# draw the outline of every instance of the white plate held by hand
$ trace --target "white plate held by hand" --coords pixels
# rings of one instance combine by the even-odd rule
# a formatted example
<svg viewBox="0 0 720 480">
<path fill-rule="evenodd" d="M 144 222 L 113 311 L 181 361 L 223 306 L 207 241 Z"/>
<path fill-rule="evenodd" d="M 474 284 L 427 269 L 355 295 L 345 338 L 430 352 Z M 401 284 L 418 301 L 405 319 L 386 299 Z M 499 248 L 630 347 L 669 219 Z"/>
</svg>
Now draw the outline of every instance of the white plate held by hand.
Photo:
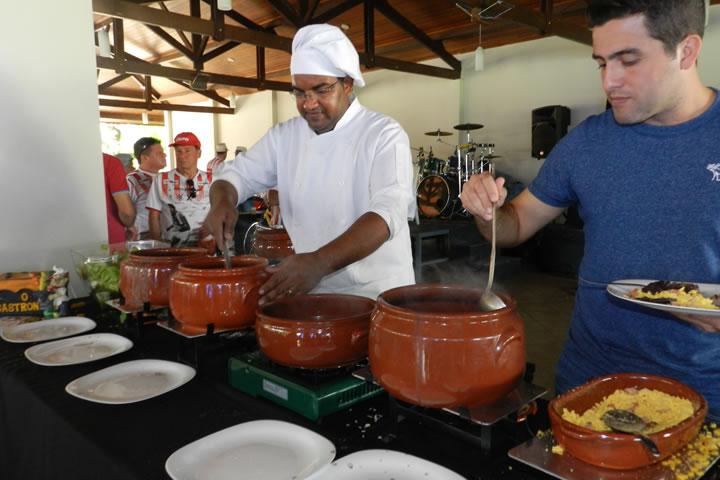
<svg viewBox="0 0 720 480">
<path fill-rule="evenodd" d="M 166 472 L 175 480 L 302 480 L 331 462 L 335 455 L 335 447 L 329 440 L 307 429 L 287 422 L 271 420 L 259 420 L 239 424 L 209 435 L 187 445 L 174 452 L 166 461 Z"/>
<path fill-rule="evenodd" d="M 356 452 L 339 459 L 306 480 L 383 480 L 387 479 L 400 480 L 465 480 L 465 478 L 442 466 L 415 456 L 396 451 L 380 449 L 376 450 L 365 450 Z"/>
<path fill-rule="evenodd" d="M 127 351 L 133 346 L 132 341 L 119 335 L 107 333 L 99 333 L 79 336 L 36 345 L 25 350 L 25 356 L 32 362 L 44 366 L 58 366 L 71 365 L 89 362 L 101 359 Z"/>
<path fill-rule="evenodd" d="M 37 342 L 57 339 L 86 332 L 95 328 L 96 324 L 93 320 L 83 317 L 60 317 L 62 318 L 44 320 L 7 327 L 0 330 L 0 337 L 8 342 L 17 343 L 24 343 Z"/>
<path fill-rule="evenodd" d="M 196 371 L 187 365 L 163 360 L 144 359 L 121 363 L 89 374 L 74 380 L 66 386 L 66 391 L 70 394 L 79 398 L 93 402 L 109 404 L 123 404 L 141 401 L 166 393 L 186 383 L 194 377 Z"/>
<path fill-rule="evenodd" d="M 630 292 L 636 288 L 640 288 L 657 280 L 641 279 L 624 279 L 608 284 L 607 289 L 608 293 L 619 299 L 654 309 L 677 314 L 693 314 L 705 316 L 720 317 L 720 310 L 695 307 L 690 307 L 658 303 L 640 299 L 636 299 L 629 296 Z M 698 283 L 698 289 L 701 294 L 706 297 L 711 297 L 720 293 L 720 285 L 716 284 L 708 284 Z"/>
</svg>

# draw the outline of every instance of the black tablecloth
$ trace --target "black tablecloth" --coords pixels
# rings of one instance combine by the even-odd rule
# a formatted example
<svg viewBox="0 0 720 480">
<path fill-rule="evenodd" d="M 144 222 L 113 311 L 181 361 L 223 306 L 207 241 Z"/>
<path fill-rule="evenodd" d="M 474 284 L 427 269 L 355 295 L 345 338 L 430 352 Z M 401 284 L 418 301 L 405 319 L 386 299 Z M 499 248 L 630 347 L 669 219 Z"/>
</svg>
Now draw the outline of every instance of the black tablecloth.
<svg viewBox="0 0 720 480">
<path fill-rule="evenodd" d="M 257 419 L 285 420 L 311 429 L 330 439 L 336 445 L 338 458 L 359 450 L 374 448 L 384 448 L 402 451 L 439 463 L 473 480 L 497 479 L 549 479 L 546 475 L 509 459 L 506 454 L 508 449 L 531 435 L 530 431 L 545 426 L 542 414 L 532 417 L 528 423 L 509 428 L 512 434 L 500 436 L 488 451 L 440 429 L 425 420 L 402 414 L 403 421 L 396 423 L 396 403 L 383 396 L 314 422 L 262 399 L 255 399 L 228 386 L 225 380 L 227 357 L 244 346 L 224 344 L 217 339 L 203 339 L 198 375 L 182 387 L 153 399 L 127 405 L 105 405 L 82 400 L 65 393 L 65 385 L 75 378 L 120 362 L 142 358 L 177 360 L 179 351 L 188 352 L 188 346 L 179 336 L 155 326 L 146 326 L 131 351 L 93 363 L 62 367 L 42 367 L 28 361 L 23 353 L 28 344 L 11 344 L 0 340 L 0 480 L 58 479 L 168 479 L 164 466 L 169 455 L 179 448 L 206 435 L 239 423 Z M 96 331 L 113 330 L 101 325 Z"/>
</svg>

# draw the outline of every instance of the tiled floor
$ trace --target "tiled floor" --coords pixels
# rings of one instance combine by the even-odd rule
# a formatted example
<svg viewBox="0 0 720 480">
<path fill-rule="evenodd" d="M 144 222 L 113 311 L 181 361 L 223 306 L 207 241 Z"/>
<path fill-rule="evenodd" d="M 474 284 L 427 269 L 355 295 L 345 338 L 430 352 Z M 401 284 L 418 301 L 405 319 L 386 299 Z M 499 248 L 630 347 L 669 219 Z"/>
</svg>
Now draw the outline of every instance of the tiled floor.
<svg viewBox="0 0 720 480">
<path fill-rule="evenodd" d="M 497 286 L 494 290 L 507 292 L 515 298 L 521 315 L 525 321 L 527 360 L 536 365 L 534 383 L 548 388 L 550 397 L 554 394 L 554 370 L 567 334 L 573 305 L 576 283 L 575 279 L 543 273 L 535 266 L 512 257 L 500 257 L 497 262 L 495 282 Z M 423 267 L 422 282 L 433 282 L 452 283 L 484 287 L 487 280 L 487 260 L 472 261 L 467 258 L 457 258 L 447 262 Z"/>
</svg>

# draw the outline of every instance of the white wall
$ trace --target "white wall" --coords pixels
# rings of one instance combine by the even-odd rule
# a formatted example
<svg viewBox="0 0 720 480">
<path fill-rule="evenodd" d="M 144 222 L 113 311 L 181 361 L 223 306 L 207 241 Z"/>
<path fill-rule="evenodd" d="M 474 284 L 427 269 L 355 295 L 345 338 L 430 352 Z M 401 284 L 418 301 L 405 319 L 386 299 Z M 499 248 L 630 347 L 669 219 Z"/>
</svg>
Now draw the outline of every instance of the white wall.
<svg viewBox="0 0 720 480">
<path fill-rule="evenodd" d="M 230 153 L 228 159 L 232 156 L 237 146 L 249 147 L 259 140 L 273 124 L 273 91 L 263 91 L 255 94 L 239 96 L 236 100 L 236 111 L 234 115 L 223 114 L 217 115 L 217 124 L 216 136 L 219 142 L 225 142 Z M 277 92 L 281 94 L 285 92 Z"/>
<path fill-rule="evenodd" d="M 91 0 L 60 2 L 53 0 L 38 0 L 33 2 L 19 2 L 0 17 L 0 63 L 3 67 L 0 83 L 2 110 L 0 117 L 0 164 L 2 171 L 0 178 L 0 272 L 50 269 L 55 263 L 71 270 L 70 249 L 80 246 L 108 242 L 95 65 Z"/>
</svg>

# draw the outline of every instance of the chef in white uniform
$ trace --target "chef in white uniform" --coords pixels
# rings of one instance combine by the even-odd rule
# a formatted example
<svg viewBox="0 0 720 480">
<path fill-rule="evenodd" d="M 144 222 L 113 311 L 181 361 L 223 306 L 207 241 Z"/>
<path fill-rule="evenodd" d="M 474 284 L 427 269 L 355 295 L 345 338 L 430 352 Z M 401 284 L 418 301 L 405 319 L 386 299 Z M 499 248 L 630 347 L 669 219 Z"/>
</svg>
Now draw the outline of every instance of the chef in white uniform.
<svg viewBox="0 0 720 480">
<path fill-rule="evenodd" d="M 261 304 L 294 294 L 327 292 L 357 294 L 375 299 L 379 293 L 390 288 L 414 283 L 408 219 L 414 217 L 416 207 L 410 146 L 407 134 L 397 122 L 387 116 L 365 109 L 353 95 L 353 88 L 364 85 L 355 48 L 342 31 L 332 25 L 311 25 L 299 29 L 293 40 L 291 63 L 293 93 L 300 116 L 271 128 L 256 144 L 225 167 L 211 185 L 211 209 L 204 224 L 220 243 L 232 239 L 237 215 L 236 205 L 256 192 L 277 186 L 284 224 L 291 238 L 296 254 L 269 268 L 273 275 L 261 289 Z"/>
</svg>

